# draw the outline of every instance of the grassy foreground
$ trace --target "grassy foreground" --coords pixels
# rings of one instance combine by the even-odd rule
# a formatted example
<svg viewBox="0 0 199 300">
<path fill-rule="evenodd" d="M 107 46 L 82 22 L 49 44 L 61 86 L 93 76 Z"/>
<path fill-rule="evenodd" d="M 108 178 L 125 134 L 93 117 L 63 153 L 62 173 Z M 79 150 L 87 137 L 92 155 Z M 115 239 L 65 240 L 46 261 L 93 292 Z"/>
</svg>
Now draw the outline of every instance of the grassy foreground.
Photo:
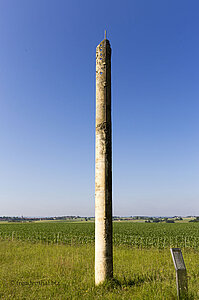
<svg viewBox="0 0 199 300">
<path fill-rule="evenodd" d="M 96 288 L 94 285 L 94 245 L 88 245 L 51 245 L 18 241 L 0 241 L 0 299 L 108 299 L 177 299 L 176 295 L 175 272 L 169 249 L 157 250 L 159 249 L 136 249 L 125 246 L 114 246 L 114 273 L 115 281 Z M 199 299 L 199 271 L 198 267 L 199 263 L 199 252 L 192 249 L 185 249 L 183 253 L 189 277 L 189 299 Z"/>
</svg>

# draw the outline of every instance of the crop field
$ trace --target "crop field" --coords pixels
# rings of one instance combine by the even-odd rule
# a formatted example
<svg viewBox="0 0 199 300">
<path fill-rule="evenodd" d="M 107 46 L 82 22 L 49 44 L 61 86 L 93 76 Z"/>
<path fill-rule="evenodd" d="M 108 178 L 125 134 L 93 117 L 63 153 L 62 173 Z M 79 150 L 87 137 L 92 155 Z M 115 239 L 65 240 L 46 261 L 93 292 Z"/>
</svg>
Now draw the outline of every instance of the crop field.
<svg viewBox="0 0 199 300">
<path fill-rule="evenodd" d="M 199 247 L 199 223 L 178 223 L 174 224 L 160 223 L 157 224 L 151 223 L 114 222 L 113 225 L 113 241 L 114 245 L 125 245 L 137 248 L 152 248 L 154 247 L 159 249 L 171 247 L 191 248 L 198 249 Z M 0 224 L 0 240 L 18 240 L 36 242 L 41 242 L 51 244 L 67 244 L 71 245 L 84 244 L 94 244 L 94 223 L 52 222 L 47 223 L 32 223 Z"/>
<path fill-rule="evenodd" d="M 169 247 L 181 247 L 187 269 L 188 277 L 189 294 L 188 299 L 199 299 L 199 223 L 178 223 L 172 224 L 160 223 L 156 224 L 150 223 L 113 222 L 114 233 L 113 237 L 114 243 L 113 249 L 114 255 L 114 280 L 98 287 L 94 287 L 94 223 L 84 222 L 80 223 L 64 222 L 51 222 L 47 223 L 16 223 L 0 224 L 0 299 L 141 299 L 177 299 L 176 292 L 175 271 Z"/>
</svg>

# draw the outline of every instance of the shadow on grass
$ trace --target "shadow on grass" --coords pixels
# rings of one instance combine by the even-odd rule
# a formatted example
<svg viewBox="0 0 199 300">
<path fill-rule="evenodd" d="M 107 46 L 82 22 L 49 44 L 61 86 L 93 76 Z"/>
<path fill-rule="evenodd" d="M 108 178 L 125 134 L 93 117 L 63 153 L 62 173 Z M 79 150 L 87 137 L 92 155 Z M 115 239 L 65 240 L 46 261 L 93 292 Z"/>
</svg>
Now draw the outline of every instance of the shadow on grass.
<svg viewBox="0 0 199 300">
<path fill-rule="evenodd" d="M 147 282 L 150 282 L 156 280 L 156 277 L 153 275 L 135 275 L 133 279 L 126 279 L 125 275 L 122 280 L 119 280 L 116 278 L 109 279 L 107 280 L 103 283 L 98 285 L 97 288 L 104 288 L 108 290 L 114 289 L 121 288 L 121 289 L 125 287 L 139 286 Z"/>
<path fill-rule="evenodd" d="M 122 280 L 117 280 L 119 279 L 114 278 L 107 280 L 102 284 L 98 285 L 96 288 L 102 289 L 107 291 L 111 291 L 115 289 L 123 290 L 129 287 L 133 287 L 140 286 L 146 283 L 153 282 L 157 281 L 156 280 L 160 281 L 158 280 L 164 281 L 164 278 L 161 278 L 159 275 L 157 278 L 157 274 L 149 274 L 141 275 L 135 274 L 133 279 L 127 279 L 126 280 L 125 275 Z M 181 298 L 183 300 L 194 300 L 194 295 L 191 293 L 187 293 L 189 294 Z"/>
</svg>

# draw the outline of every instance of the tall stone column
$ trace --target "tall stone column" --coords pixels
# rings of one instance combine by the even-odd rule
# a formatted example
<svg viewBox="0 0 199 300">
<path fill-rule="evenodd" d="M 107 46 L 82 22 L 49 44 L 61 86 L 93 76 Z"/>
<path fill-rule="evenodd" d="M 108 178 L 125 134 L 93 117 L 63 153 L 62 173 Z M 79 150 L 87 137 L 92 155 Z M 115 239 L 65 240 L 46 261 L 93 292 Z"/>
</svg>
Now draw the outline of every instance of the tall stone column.
<svg viewBox="0 0 199 300">
<path fill-rule="evenodd" d="M 112 140 L 111 117 L 111 49 L 109 41 L 105 38 L 97 47 L 96 52 L 96 150 L 95 154 L 96 158 L 95 165 L 95 281 L 96 285 L 101 283 L 113 276 L 113 262 L 112 239 Z"/>
</svg>

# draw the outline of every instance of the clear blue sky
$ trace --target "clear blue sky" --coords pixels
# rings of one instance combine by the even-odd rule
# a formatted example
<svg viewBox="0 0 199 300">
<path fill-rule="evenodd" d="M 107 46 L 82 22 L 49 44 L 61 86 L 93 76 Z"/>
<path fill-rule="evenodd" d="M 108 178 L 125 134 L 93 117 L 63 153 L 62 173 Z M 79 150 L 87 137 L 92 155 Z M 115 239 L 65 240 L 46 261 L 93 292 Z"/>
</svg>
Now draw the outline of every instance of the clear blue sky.
<svg viewBox="0 0 199 300">
<path fill-rule="evenodd" d="M 94 181 L 95 95 L 95 48 L 104 37 L 104 29 L 107 29 L 112 48 L 113 157 L 113 197 L 114 215 L 199 215 L 199 1 L 170 0 L 164 1 L 156 0 L 102 1 L 62 0 L 0 0 L 0 7 L 0 215 L 50 216 L 55 215 L 94 215 Z"/>
</svg>

